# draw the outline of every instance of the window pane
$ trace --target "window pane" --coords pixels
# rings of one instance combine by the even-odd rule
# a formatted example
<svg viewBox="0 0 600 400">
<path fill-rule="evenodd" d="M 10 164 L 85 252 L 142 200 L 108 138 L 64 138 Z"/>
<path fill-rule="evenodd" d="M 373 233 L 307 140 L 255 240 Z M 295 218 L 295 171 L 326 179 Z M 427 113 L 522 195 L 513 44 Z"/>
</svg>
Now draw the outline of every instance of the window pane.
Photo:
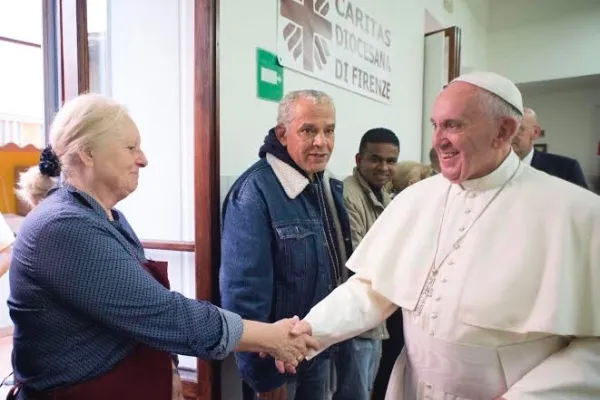
<svg viewBox="0 0 600 400">
<path fill-rule="evenodd" d="M 0 146 L 12 142 L 23 147 L 30 143 L 39 148 L 44 146 L 43 124 L 44 118 L 44 91 L 43 68 L 43 55 L 41 47 L 36 47 L 8 42 L 0 41 L 0 60 L 11 60 L 0 64 L 0 120 Z"/>
<path fill-rule="evenodd" d="M 4 37 L 38 44 L 42 44 L 42 9 L 40 0 L 0 0 L 0 36 Z"/>
<path fill-rule="evenodd" d="M 89 59 L 89 73 L 90 91 L 107 95 L 110 95 L 109 82 L 107 72 L 107 21 L 107 0 L 87 0 L 87 12 Z"/>
</svg>

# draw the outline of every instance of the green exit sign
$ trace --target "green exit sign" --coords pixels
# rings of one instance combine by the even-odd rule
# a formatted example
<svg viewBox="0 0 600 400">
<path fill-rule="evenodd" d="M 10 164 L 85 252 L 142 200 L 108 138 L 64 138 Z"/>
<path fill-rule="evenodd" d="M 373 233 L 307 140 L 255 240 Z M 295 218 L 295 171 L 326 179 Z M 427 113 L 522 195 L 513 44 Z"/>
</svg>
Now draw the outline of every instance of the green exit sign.
<svg viewBox="0 0 600 400">
<path fill-rule="evenodd" d="M 277 102 L 281 100 L 283 96 L 283 68 L 279 63 L 275 54 L 260 48 L 257 48 L 256 55 L 256 73 L 257 97 L 260 99 Z"/>
</svg>

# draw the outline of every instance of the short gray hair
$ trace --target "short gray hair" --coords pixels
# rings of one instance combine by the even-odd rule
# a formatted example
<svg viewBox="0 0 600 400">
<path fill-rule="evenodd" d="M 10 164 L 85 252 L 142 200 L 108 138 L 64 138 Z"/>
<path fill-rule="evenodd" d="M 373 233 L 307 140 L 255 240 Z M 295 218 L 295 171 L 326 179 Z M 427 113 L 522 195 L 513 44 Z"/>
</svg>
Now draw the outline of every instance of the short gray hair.
<svg viewBox="0 0 600 400">
<path fill-rule="evenodd" d="M 312 100 L 314 104 L 330 104 L 335 113 L 335 108 L 333 100 L 329 95 L 321 91 L 309 89 L 304 90 L 300 90 L 292 91 L 285 95 L 283 99 L 279 102 L 277 114 L 277 125 L 281 124 L 286 125 L 292 122 L 294 118 L 294 109 L 297 102 L 302 99 Z"/>
<path fill-rule="evenodd" d="M 507 117 L 516 120 L 519 125 L 522 122 L 523 116 L 521 112 L 502 98 L 486 90 L 482 89 L 477 91 L 477 100 L 482 112 L 493 118 L 498 118 Z"/>
</svg>

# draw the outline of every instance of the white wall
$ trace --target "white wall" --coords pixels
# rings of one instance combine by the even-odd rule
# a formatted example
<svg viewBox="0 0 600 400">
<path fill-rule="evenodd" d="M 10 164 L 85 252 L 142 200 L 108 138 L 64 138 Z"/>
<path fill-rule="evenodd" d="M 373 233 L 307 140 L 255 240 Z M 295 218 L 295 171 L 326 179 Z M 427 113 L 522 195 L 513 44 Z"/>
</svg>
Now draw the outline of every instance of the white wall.
<svg viewBox="0 0 600 400">
<path fill-rule="evenodd" d="M 487 32 L 489 1 L 480 0 L 454 0 L 454 7 L 452 13 L 449 13 L 443 6 L 442 0 L 424 0 L 425 7 L 433 17 L 436 20 L 445 28 L 453 26 L 458 26 L 461 30 L 462 37 L 461 42 L 461 70 L 485 70 L 488 64 L 487 57 L 487 44 L 488 36 Z"/>
<path fill-rule="evenodd" d="M 333 173 L 342 177 L 351 173 L 360 138 L 365 131 L 376 126 L 388 127 L 397 133 L 401 142 L 401 159 L 418 159 L 420 154 L 422 66 L 423 54 L 423 28 L 424 8 L 417 2 L 400 2 L 392 0 L 382 0 L 375 2 L 364 0 L 354 0 L 353 5 L 362 6 L 378 20 L 392 29 L 393 100 L 391 105 L 385 105 L 331 85 L 288 70 L 284 71 L 284 91 L 307 88 L 324 90 L 334 98 L 337 111 L 336 144 L 329 166 Z M 276 115 L 276 104 L 256 99 L 255 54 L 257 46 L 275 52 L 276 42 L 277 1 L 253 1 L 221 0 L 220 13 L 220 82 L 221 174 L 228 176 L 237 176 L 257 159 L 258 150 L 269 128 L 274 127 Z"/>
<path fill-rule="evenodd" d="M 536 111 L 540 125 L 546 132 L 545 137 L 538 139 L 537 143 L 547 143 L 549 152 L 563 155 L 577 159 L 580 163 L 588 179 L 600 174 L 596 149 L 597 144 L 600 139 L 598 127 L 600 108 L 600 87 L 588 89 L 567 90 L 538 94 L 530 94 L 526 91 L 522 91 L 525 104 Z"/>
<path fill-rule="evenodd" d="M 116 0 L 109 3 L 108 21 L 110 90 L 112 97 L 127 105 L 142 135 L 142 146 L 149 161 L 149 166 L 141 172 L 139 188 L 116 207 L 123 211 L 140 239 L 186 241 L 194 241 L 193 175 L 193 0 Z M 169 261 L 169 272 L 172 288 L 191 298 L 195 297 L 194 262 L 193 255 L 173 252 L 150 252 L 146 253 L 151 258 Z M 184 365 L 195 368 L 195 359 L 186 357 L 181 360 Z"/>
<path fill-rule="evenodd" d="M 490 69 L 508 77 L 516 83 L 548 80 L 596 74 L 600 74 L 600 60 L 598 43 L 600 43 L 600 2 L 596 0 L 505 0 L 491 2 L 491 13 L 494 17 L 490 21 L 488 61 Z"/>
</svg>

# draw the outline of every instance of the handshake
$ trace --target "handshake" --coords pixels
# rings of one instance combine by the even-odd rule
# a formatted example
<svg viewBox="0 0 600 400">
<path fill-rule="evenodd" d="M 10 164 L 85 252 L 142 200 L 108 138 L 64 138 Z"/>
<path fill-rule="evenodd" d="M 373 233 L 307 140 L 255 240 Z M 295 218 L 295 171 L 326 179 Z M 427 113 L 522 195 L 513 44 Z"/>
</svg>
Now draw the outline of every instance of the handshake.
<svg viewBox="0 0 600 400">
<path fill-rule="evenodd" d="M 311 336 L 312 332 L 311 326 L 306 321 L 300 321 L 298 317 L 292 317 L 294 318 L 284 319 L 270 325 L 269 329 L 271 337 L 268 344 L 268 350 L 260 352 L 260 357 L 272 356 L 275 360 L 276 367 L 280 373 L 288 372 L 295 373 L 297 365 L 304 360 L 311 350 L 318 351 L 319 347 L 318 341 Z"/>
</svg>

